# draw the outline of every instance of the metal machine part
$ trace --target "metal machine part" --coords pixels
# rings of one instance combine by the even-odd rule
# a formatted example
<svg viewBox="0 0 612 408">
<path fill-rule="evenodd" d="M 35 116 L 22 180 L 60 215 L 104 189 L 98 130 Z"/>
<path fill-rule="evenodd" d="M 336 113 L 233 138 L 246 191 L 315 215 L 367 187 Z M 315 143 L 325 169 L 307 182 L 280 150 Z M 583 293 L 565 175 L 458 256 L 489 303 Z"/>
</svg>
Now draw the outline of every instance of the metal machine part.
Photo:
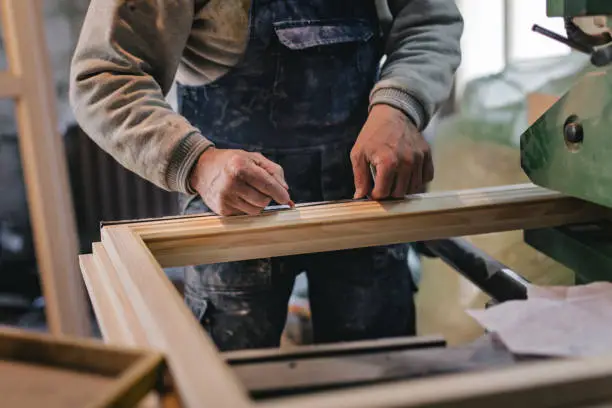
<svg viewBox="0 0 612 408">
<path fill-rule="evenodd" d="M 608 136 L 612 123 L 612 43 L 599 48 L 593 48 L 593 61 L 597 66 L 591 67 L 585 75 L 579 79 L 569 92 L 563 97 L 530 128 L 521 137 L 521 165 L 527 175 L 536 184 L 602 205 L 612 207 L 612 195 L 607 187 L 612 180 L 612 174 L 609 157 L 612 152 L 612 139 Z M 596 3 L 600 13 L 603 2 L 592 2 L 593 8 Z M 607 12 L 612 13 L 612 3 L 607 2 Z M 574 38 L 578 37 L 578 26 L 574 26 Z M 581 33 L 584 38 L 591 34 Z M 589 47 L 583 44 L 577 44 L 583 47 Z"/>
<path fill-rule="evenodd" d="M 481 289 L 495 301 L 500 302 L 512 300 L 522 300 L 527 298 L 527 287 L 529 283 L 522 277 L 500 262 L 491 257 L 464 239 L 458 238 L 447 239 L 424 242 L 425 248 L 434 255 L 442 260 Z"/>
<path fill-rule="evenodd" d="M 559 101 L 533 124 L 521 137 L 521 166 L 529 178 L 537 185 L 607 207 L 612 207 L 612 134 L 612 9 L 612 2 L 605 0 L 548 0 L 548 15 L 552 17 L 564 17 L 566 22 L 567 40 L 573 48 L 591 55 L 592 66 L 586 68 L 585 73 Z M 612 279 L 611 267 L 612 247 L 612 229 L 609 222 L 603 221 L 597 224 L 579 225 L 525 232 L 525 241 L 536 249 L 569 267 L 576 273 L 576 283 L 584 283 Z"/>
<path fill-rule="evenodd" d="M 525 231 L 524 235 L 526 243 L 568 267 L 575 273 L 576 283 L 581 284 L 611 280 L 610 271 L 612 271 L 612 222 L 607 221 L 594 224 L 569 225 L 556 228 Z"/>
<path fill-rule="evenodd" d="M 547 13 L 549 17 L 567 17 L 588 16 L 609 15 L 611 6 L 609 0 L 547 0 Z"/>
</svg>

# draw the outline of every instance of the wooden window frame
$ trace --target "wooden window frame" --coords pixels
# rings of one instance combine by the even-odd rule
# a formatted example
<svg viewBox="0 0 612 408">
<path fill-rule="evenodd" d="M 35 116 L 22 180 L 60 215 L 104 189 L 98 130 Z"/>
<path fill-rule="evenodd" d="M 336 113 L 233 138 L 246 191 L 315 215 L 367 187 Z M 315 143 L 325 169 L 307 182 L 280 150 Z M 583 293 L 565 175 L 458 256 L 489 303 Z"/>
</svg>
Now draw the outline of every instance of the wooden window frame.
<svg viewBox="0 0 612 408">
<path fill-rule="evenodd" d="M 107 342 L 155 348 L 164 351 L 182 407 L 206 406 L 240 408 L 362 407 L 471 406 L 523 406 L 529 400 L 532 406 L 552 406 L 595 401 L 612 397 L 612 388 L 606 385 L 612 380 L 612 356 L 566 361 L 543 362 L 484 372 L 442 376 L 431 379 L 407 381 L 265 401 L 253 401 L 165 274 L 162 268 L 343 249 L 523 229 L 551 227 L 570 223 L 589 222 L 607 217 L 607 209 L 528 184 L 482 189 L 417 195 L 406 200 L 385 202 L 361 201 L 299 207 L 294 210 L 279 210 L 256 216 L 220 217 L 209 215 L 178 217 L 102 226 L 102 243 L 94 244 L 92 254 L 81 256 L 81 268 Z"/>
</svg>

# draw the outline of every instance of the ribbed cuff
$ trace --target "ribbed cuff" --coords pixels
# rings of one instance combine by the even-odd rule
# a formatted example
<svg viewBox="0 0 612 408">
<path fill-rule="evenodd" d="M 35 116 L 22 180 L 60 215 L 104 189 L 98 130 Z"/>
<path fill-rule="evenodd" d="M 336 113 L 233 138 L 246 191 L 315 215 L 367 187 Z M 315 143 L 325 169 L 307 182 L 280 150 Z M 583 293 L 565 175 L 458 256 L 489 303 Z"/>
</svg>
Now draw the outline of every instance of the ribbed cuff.
<svg viewBox="0 0 612 408">
<path fill-rule="evenodd" d="M 370 107 L 379 104 L 386 104 L 398 109 L 405 113 L 412 121 L 419 130 L 423 130 L 427 126 L 428 118 L 422 103 L 410 94 L 400 89 L 394 88 L 380 88 L 373 92 L 370 99 Z"/>
<path fill-rule="evenodd" d="M 172 153 L 168 166 L 166 178 L 168 187 L 171 190 L 190 195 L 197 194 L 190 185 L 189 180 L 191 171 L 201 155 L 205 151 L 215 144 L 203 137 L 200 133 L 192 132 L 187 135 L 177 144 Z"/>
</svg>

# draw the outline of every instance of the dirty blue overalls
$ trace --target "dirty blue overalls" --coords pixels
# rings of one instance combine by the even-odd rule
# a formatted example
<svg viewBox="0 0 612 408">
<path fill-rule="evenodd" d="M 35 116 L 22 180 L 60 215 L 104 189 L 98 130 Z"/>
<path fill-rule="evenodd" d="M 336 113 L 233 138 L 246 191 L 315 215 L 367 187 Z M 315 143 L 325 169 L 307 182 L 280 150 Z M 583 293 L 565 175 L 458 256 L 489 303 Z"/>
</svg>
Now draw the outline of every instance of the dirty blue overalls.
<svg viewBox="0 0 612 408">
<path fill-rule="evenodd" d="M 382 43 L 379 24 L 373 0 L 253 0 L 250 12 L 249 42 L 242 61 L 225 75 L 209 85 L 196 87 L 177 85 L 180 112 L 219 148 L 231 148 L 259 152 L 283 167 L 292 199 L 297 203 L 352 198 L 355 189 L 349 153 L 368 115 L 369 93 L 373 87 L 382 53 Z M 411 335 L 415 333 L 414 287 L 407 261 L 408 244 L 198 266 L 186 270 L 185 301 L 221 350 L 277 347 L 285 324 L 288 302 L 296 276 L 301 272 L 307 273 L 314 341 L 319 343 Z M 185 204 L 185 213 L 194 213 L 208 210 L 199 198 L 193 198 Z"/>
</svg>

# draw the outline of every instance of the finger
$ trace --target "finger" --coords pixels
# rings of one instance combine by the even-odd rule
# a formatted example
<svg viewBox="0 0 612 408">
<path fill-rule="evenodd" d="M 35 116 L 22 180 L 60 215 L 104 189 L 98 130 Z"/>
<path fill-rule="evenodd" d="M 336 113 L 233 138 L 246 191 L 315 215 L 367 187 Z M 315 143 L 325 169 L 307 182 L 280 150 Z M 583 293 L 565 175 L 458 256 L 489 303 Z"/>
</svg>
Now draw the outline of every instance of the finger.
<svg viewBox="0 0 612 408">
<path fill-rule="evenodd" d="M 250 162 L 249 168 L 248 168 L 243 177 L 243 181 L 263 194 L 280 204 L 288 204 L 290 197 L 287 189 L 265 170 L 254 162 Z"/>
<path fill-rule="evenodd" d="M 236 209 L 242 214 L 252 215 L 256 215 L 260 214 L 263 210 L 261 207 L 255 206 L 248 202 L 240 196 L 231 201 L 231 206 Z"/>
<path fill-rule="evenodd" d="M 276 163 L 266 158 L 260 153 L 253 153 L 253 159 L 256 164 L 265 170 L 277 180 L 285 189 L 289 188 L 287 183 L 285 179 L 284 172 L 282 167 Z"/>
<path fill-rule="evenodd" d="M 235 188 L 238 197 L 255 207 L 262 209 L 269 205 L 271 200 L 270 197 L 263 194 L 246 183 L 242 183 Z"/>
<path fill-rule="evenodd" d="M 374 188 L 372 192 L 372 199 L 378 200 L 386 198 L 390 196 L 391 191 L 396 174 L 396 166 L 392 166 L 385 163 L 380 163 L 377 165 L 375 165 L 376 171 L 376 179 L 374 184 Z"/>
<path fill-rule="evenodd" d="M 223 205 L 219 206 L 218 210 L 212 210 L 218 215 L 226 217 L 229 216 L 241 215 L 245 213 L 226 202 Z"/>
<path fill-rule="evenodd" d="M 363 155 L 357 155 L 351 154 L 351 160 L 353 169 L 355 189 L 354 199 L 359 199 L 363 198 L 370 192 L 371 186 L 371 176 L 368 163 Z"/>
<path fill-rule="evenodd" d="M 423 173 L 423 157 L 415 154 L 413 158 L 413 164 L 411 167 L 411 180 L 409 185 L 409 189 L 407 190 L 408 194 L 414 194 L 418 193 L 421 189 L 423 185 L 423 181 L 422 177 Z"/>
<path fill-rule="evenodd" d="M 412 174 L 410 166 L 401 166 L 398 171 L 392 195 L 395 198 L 404 198 L 406 194 L 410 187 L 411 178 Z"/>
<path fill-rule="evenodd" d="M 431 152 L 427 151 L 425 155 L 423 167 L 423 179 L 424 183 L 428 183 L 432 181 L 434 177 L 434 167 Z"/>
</svg>

